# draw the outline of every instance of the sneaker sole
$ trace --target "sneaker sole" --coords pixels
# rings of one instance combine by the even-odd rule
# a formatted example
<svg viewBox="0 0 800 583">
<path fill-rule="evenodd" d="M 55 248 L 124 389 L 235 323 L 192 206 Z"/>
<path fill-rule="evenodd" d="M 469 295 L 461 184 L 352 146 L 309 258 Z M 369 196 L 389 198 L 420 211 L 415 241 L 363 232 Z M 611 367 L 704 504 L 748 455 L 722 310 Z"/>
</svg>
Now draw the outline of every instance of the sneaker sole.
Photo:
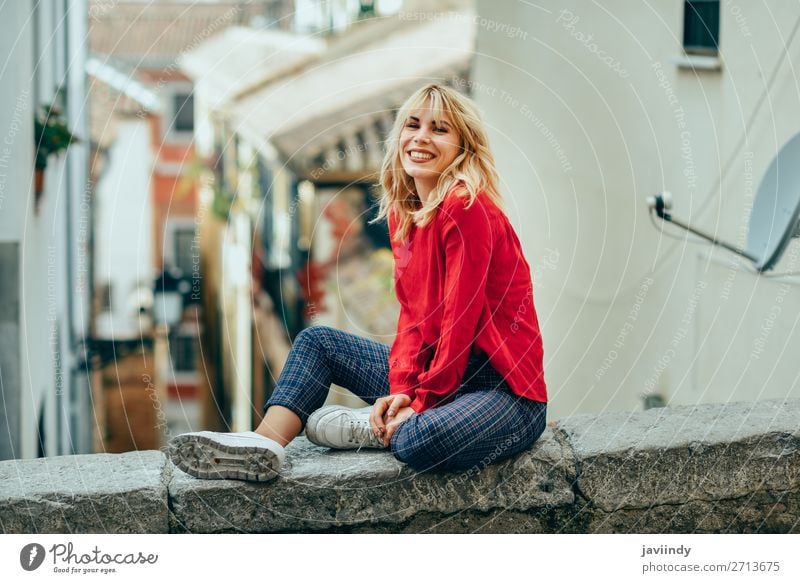
<svg viewBox="0 0 800 583">
<path fill-rule="evenodd" d="M 169 447 L 169 455 L 174 465 L 191 476 L 202 479 L 234 479 L 261 482 L 271 481 L 278 476 L 277 469 L 279 465 L 278 456 L 272 451 L 264 448 L 252 446 L 227 446 L 219 443 L 206 436 L 198 435 L 175 436 Z"/>
</svg>

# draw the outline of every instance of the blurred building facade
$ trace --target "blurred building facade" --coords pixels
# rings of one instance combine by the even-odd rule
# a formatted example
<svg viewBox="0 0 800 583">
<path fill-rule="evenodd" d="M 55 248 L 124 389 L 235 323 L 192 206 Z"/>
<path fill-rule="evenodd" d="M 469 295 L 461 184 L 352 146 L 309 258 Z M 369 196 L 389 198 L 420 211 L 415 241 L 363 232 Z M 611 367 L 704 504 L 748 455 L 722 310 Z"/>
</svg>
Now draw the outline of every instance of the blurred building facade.
<svg viewBox="0 0 800 583">
<path fill-rule="evenodd" d="M 796 316 L 800 310 L 795 278 L 757 277 L 749 266 L 669 225 L 650 223 L 645 198 L 667 189 L 674 193 L 674 215 L 743 248 L 746 240 L 749 216 L 758 184 L 776 152 L 800 127 L 793 65 L 800 55 L 796 34 L 800 13 L 796 2 L 771 2 L 769 10 L 745 3 L 673 0 L 650 5 L 616 1 L 565 6 L 559 3 L 480 2 L 479 52 L 470 89 L 490 122 L 490 132 L 506 196 L 534 272 L 536 301 L 545 340 L 546 373 L 554 418 L 586 411 L 631 410 L 656 404 L 685 404 L 798 396 L 800 383 L 792 356 L 800 347 Z M 776 271 L 797 271 L 797 241 L 791 245 Z"/>
<path fill-rule="evenodd" d="M 92 2 L 89 7 L 89 40 L 91 53 L 85 67 L 90 79 L 91 128 L 95 152 L 93 170 L 96 175 L 96 276 L 97 296 L 94 337 L 100 358 L 102 390 L 95 394 L 106 424 L 105 438 L 97 441 L 103 451 L 123 451 L 163 445 L 170 434 L 197 428 L 201 423 L 200 395 L 203 382 L 199 356 L 202 346 L 201 289 L 204 283 L 197 223 L 197 163 L 194 157 L 194 87 L 176 64 L 181 55 L 233 26 L 248 23 L 261 27 L 283 27 L 293 3 L 275 0 L 243 2 L 221 0 L 216 2 Z"/>
<path fill-rule="evenodd" d="M 0 53 L 6 57 L 0 101 L 0 130 L 3 134 L 0 150 L 0 380 L 3 395 L 0 405 L 0 459 L 40 457 L 92 451 L 93 418 L 84 340 L 89 332 L 92 271 L 91 188 L 88 178 L 89 156 L 84 73 L 80 64 L 85 60 L 86 2 L 55 3 L 24 0 L 0 5 Z M 43 107 L 62 120 L 79 141 L 59 153 L 44 157 L 41 188 L 36 184 L 37 150 L 46 144 L 34 142 L 34 116 L 41 116 Z"/>
<path fill-rule="evenodd" d="M 181 58 L 182 69 L 194 80 L 198 155 L 209 163 L 200 194 L 204 266 L 209 264 L 206 309 L 220 316 L 205 319 L 208 326 L 217 327 L 221 354 L 216 380 L 227 391 L 217 399 L 231 403 L 230 419 L 236 429 L 249 429 L 259 416 L 261 404 L 279 375 L 293 337 L 309 324 L 327 324 L 389 344 L 393 340 L 398 310 L 392 287 L 392 258 L 385 225 L 365 225 L 377 210 L 374 188 L 383 151 L 382 143 L 393 121 L 396 109 L 416 88 L 433 79 L 447 83 L 467 76 L 474 48 L 474 20 L 470 14 L 453 13 L 449 18 L 426 18 L 427 11 L 401 12 L 379 16 L 361 15 L 343 29 L 312 35 L 231 28 Z M 357 404 L 335 386 L 332 400 Z"/>
</svg>

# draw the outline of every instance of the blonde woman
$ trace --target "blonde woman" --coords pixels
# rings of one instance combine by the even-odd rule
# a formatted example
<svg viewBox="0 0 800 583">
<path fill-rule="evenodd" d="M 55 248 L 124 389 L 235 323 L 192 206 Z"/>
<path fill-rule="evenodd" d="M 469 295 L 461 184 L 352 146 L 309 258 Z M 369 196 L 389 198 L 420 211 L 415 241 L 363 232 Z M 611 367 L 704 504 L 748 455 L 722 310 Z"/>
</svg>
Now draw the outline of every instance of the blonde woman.
<svg viewBox="0 0 800 583">
<path fill-rule="evenodd" d="M 172 440 L 170 450 L 174 464 L 195 477 L 267 481 L 279 474 L 285 446 L 302 431 L 316 444 L 339 449 L 384 448 L 416 470 L 479 469 L 528 449 L 545 429 L 547 394 L 543 371 L 542 341 L 533 301 L 531 272 L 516 234 L 503 211 L 492 154 L 477 109 L 468 98 L 447 87 L 431 83 L 418 90 L 401 106 L 389 138 L 379 180 L 383 189 L 377 221 L 387 218 L 395 261 L 395 289 L 401 307 L 396 338 L 390 346 L 325 326 L 311 326 L 297 336 L 259 427 L 254 432 L 232 433 L 199 432 L 180 435 Z M 322 407 L 332 383 L 345 387 L 372 405 L 367 408 Z"/>
</svg>

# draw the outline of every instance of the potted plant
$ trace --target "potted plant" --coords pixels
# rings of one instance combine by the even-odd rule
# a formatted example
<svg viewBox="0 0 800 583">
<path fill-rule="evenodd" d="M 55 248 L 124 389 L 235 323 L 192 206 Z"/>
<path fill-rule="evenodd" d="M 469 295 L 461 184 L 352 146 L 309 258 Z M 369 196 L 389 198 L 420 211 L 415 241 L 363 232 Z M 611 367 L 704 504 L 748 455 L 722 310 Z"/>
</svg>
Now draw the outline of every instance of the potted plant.
<svg viewBox="0 0 800 583">
<path fill-rule="evenodd" d="M 35 204 L 38 211 L 39 201 L 44 188 L 44 173 L 49 156 L 67 149 L 71 144 L 80 141 L 69 131 L 65 120 L 59 109 L 54 105 L 44 105 L 34 119 L 35 169 Z"/>
</svg>

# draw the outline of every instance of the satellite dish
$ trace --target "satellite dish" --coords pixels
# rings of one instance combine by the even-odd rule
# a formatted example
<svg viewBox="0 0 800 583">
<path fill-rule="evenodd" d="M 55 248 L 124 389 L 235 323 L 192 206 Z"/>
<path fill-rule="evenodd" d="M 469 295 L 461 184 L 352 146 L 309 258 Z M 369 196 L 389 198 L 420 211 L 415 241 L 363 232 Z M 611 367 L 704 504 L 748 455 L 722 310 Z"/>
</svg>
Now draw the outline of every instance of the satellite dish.
<svg viewBox="0 0 800 583">
<path fill-rule="evenodd" d="M 746 258 L 752 261 L 756 270 L 762 272 L 771 269 L 778 262 L 792 238 L 800 237 L 800 134 L 797 134 L 784 145 L 772 161 L 759 186 L 749 222 L 747 245 L 745 250 L 737 248 L 674 218 L 667 211 L 672 208 L 672 193 L 665 192 L 647 199 L 648 206 L 651 212 L 655 211 L 659 218 L 677 225 L 717 245 Z"/>
<path fill-rule="evenodd" d="M 756 257 L 755 266 L 758 271 L 764 271 L 772 268 L 778 261 L 792 238 L 800 236 L 800 169 L 800 134 L 797 134 L 783 146 L 771 163 L 759 186 L 750 218 L 747 242 L 747 251 Z"/>
</svg>

